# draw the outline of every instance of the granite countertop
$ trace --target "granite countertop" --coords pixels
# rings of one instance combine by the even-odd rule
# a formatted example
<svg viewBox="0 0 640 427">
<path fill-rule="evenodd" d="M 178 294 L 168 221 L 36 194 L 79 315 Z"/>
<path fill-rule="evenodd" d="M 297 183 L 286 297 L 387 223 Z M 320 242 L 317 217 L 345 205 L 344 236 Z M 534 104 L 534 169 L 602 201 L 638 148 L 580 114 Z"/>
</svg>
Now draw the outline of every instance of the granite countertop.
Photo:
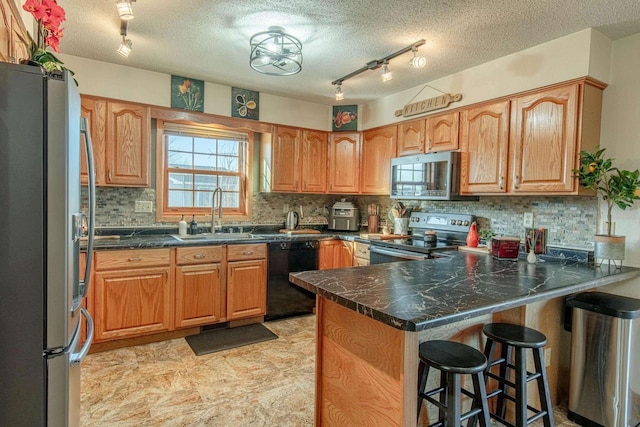
<svg viewBox="0 0 640 427">
<path fill-rule="evenodd" d="M 170 234 L 159 234 L 155 233 L 147 234 L 143 231 L 139 233 L 131 233 L 127 235 L 109 235 L 97 236 L 94 242 L 94 250 L 143 249 L 174 247 L 240 244 L 261 243 L 267 243 L 275 241 L 316 240 L 333 239 L 338 238 L 351 241 L 367 241 L 359 237 L 359 233 L 353 232 L 325 231 L 318 234 L 292 234 L 273 232 L 275 233 L 257 233 L 250 237 L 242 238 L 229 236 L 229 239 L 224 238 L 224 233 L 220 233 L 216 239 L 209 239 L 179 240 L 175 238 Z M 84 239 L 81 243 L 82 249 L 86 248 L 87 243 Z"/>
<path fill-rule="evenodd" d="M 573 261 L 550 260 L 530 264 L 523 260 L 498 260 L 489 255 L 463 252 L 451 252 L 445 257 L 429 260 L 388 263 L 355 268 L 291 273 L 290 280 L 297 285 L 330 300 L 398 329 L 410 331 L 419 331 L 486 314 L 520 306 L 537 301 L 558 297 L 640 276 L 640 269 L 627 267 L 617 270 L 608 267 L 596 268 L 590 265 Z"/>
</svg>

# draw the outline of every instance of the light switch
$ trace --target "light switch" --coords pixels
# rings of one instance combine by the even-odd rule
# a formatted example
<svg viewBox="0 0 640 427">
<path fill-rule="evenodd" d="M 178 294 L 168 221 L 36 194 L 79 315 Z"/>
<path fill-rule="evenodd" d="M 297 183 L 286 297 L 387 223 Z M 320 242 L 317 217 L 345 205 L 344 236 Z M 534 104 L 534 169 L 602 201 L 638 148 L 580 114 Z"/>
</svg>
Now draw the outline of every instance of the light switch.
<svg viewBox="0 0 640 427">
<path fill-rule="evenodd" d="M 523 226 L 525 227 L 529 227 L 529 228 L 533 227 L 533 213 L 531 212 L 525 212 L 524 215 Z"/>
</svg>

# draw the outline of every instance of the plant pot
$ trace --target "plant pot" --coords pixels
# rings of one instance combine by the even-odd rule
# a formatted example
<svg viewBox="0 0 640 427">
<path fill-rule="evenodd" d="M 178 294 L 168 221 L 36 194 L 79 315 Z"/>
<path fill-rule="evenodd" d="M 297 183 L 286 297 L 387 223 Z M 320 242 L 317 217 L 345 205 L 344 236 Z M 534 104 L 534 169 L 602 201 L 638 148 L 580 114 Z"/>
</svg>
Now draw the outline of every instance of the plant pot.
<svg viewBox="0 0 640 427">
<path fill-rule="evenodd" d="M 624 260 L 625 254 L 625 236 L 613 236 L 597 234 L 594 237 L 595 250 L 594 255 L 596 259 L 611 260 Z"/>
</svg>

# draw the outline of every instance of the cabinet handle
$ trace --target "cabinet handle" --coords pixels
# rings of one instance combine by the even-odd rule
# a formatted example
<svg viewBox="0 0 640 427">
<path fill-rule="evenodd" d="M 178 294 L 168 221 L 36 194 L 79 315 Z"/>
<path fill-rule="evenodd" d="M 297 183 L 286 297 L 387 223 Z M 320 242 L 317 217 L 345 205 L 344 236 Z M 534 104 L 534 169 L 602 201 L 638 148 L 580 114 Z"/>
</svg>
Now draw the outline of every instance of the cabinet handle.
<svg viewBox="0 0 640 427">
<path fill-rule="evenodd" d="M 500 176 L 498 185 L 501 190 L 504 189 L 504 176 Z"/>
<path fill-rule="evenodd" d="M 112 173 L 110 169 L 108 172 L 108 181 L 111 182 L 112 180 Z"/>
<path fill-rule="evenodd" d="M 203 259 L 207 256 L 204 254 L 195 254 L 193 257 L 196 259 Z"/>
<path fill-rule="evenodd" d="M 142 261 L 142 258 L 140 257 L 132 257 L 127 259 L 129 260 L 127 261 L 132 262 L 137 262 Z"/>
<path fill-rule="evenodd" d="M 518 189 L 519 187 L 519 176 L 515 176 L 514 183 L 514 189 Z"/>
<path fill-rule="evenodd" d="M 244 251 L 243 250 L 242 255 L 251 255 L 255 252 L 251 251 Z"/>
</svg>

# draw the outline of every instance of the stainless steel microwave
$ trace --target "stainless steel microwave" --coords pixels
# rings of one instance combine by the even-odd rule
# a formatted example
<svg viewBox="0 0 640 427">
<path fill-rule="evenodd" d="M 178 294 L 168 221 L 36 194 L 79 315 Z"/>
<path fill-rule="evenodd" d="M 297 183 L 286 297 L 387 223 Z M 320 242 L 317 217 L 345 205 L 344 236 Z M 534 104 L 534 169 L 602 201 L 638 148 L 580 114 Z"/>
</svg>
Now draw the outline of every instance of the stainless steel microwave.
<svg viewBox="0 0 640 427">
<path fill-rule="evenodd" d="M 460 152 L 442 152 L 438 153 L 415 155 L 391 159 L 391 177 L 390 184 L 391 190 L 390 197 L 396 199 L 435 200 L 478 200 L 478 196 L 460 196 Z"/>
</svg>

